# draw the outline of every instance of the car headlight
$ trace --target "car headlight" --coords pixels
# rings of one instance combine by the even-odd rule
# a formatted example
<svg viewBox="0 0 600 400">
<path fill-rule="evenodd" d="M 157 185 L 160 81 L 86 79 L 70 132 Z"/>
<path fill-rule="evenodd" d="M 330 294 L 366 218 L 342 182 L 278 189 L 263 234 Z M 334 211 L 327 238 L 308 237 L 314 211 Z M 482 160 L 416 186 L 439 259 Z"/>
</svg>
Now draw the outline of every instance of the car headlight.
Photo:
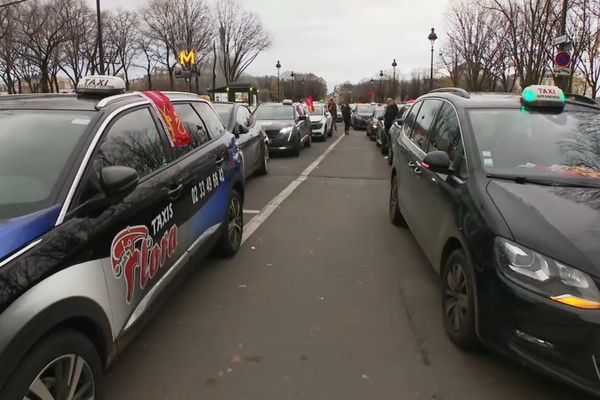
<svg viewBox="0 0 600 400">
<path fill-rule="evenodd" d="M 515 283 L 554 301 L 581 309 L 600 310 L 600 291 L 591 277 L 586 273 L 566 265 L 506 239 L 502 238 L 496 238 L 495 247 L 497 264 L 502 274 Z"/>
</svg>

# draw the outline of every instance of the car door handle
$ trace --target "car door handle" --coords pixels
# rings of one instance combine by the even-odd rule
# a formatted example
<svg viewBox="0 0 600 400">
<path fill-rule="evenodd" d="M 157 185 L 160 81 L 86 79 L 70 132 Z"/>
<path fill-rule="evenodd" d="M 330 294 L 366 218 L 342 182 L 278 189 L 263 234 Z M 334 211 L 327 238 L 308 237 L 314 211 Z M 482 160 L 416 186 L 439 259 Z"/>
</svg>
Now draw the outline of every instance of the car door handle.
<svg viewBox="0 0 600 400">
<path fill-rule="evenodd" d="M 408 164 L 409 167 L 411 168 L 415 168 L 417 165 L 414 161 L 410 161 Z"/>
<path fill-rule="evenodd" d="M 418 175 L 419 175 L 423 172 L 422 171 L 420 166 L 418 166 L 414 168 L 413 172 Z"/>
<path fill-rule="evenodd" d="M 178 184 L 178 185 L 169 189 L 168 193 L 168 197 L 172 200 L 174 200 L 180 197 L 183 191 L 183 186 L 182 184 Z"/>
<path fill-rule="evenodd" d="M 215 161 L 215 163 L 218 167 L 219 166 L 225 161 L 225 157 L 218 157 L 218 155 Z"/>
</svg>

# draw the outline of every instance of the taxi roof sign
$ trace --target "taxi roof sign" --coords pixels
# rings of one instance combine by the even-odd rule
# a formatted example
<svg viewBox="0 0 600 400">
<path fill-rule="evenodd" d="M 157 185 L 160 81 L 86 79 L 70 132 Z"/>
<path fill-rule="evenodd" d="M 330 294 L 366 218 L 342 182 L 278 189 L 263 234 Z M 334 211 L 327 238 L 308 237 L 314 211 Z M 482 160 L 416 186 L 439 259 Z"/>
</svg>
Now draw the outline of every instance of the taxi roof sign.
<svg viewBox="0 0 600 400">
<path fill-rule="evenodd" d="M 81 95 L 89 94 L 98 95 L 103 95 L 107 96 L 124 93 L 126 89 L 126 85 L 123 79 L 115 76 L 97 75 L 82 78 L 77 85 L 76 92 Z"/>
<path fill-rule="evenodd" d="M 528 87 L 523 91 L 522 98 L 523 103 L 530 106 L 545 107 L 563 107 L 566 101 L 566 97 L 563 91 L 558 86 L 540 85 L 533 85 Z"/>
</svg>

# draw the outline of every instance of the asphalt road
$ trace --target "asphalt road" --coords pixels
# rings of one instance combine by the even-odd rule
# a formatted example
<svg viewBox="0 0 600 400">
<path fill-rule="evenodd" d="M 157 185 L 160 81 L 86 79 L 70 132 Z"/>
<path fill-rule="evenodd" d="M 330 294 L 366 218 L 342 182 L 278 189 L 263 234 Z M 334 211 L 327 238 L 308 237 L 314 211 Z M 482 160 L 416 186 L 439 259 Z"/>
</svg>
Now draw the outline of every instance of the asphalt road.
<svg viewBox="0 0 600 400">
<path fill-rule="evenodd" d="M 106 399 L 180 400 L 185 399 L 376 399 L 489 400 L 524 399 L 532 400 L 589 399 L 583 394 L 493 354 L 470 355 L 458 351 L 446 338 L 442 328 L 438 279 L 409 231 L 391 226 L 387 216 L 389 168 L 373 143 L 360 131 L 343 138 L 302 183 L 273 212 L 247 240 L 236 257 L 230 260 L 209 259 L 196 267 L 112 368 L 106 380 Z M 333 143 L 330 139 L 326 144 L 314 143 L 312 148 L 303 150 L 299 158 L 273 158 L 268 176 L 249 179 L 245 210 L 260 211 Z M 248 212 L 246 221 L 257 216 Z"/>
</svg>

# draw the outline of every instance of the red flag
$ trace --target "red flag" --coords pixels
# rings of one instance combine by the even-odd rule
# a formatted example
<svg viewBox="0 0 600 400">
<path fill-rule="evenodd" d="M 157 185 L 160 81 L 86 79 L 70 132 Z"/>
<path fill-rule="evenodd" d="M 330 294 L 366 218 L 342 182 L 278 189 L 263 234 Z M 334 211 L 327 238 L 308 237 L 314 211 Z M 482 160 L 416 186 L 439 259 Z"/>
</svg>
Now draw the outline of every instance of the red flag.
<svg viewBox="0 0 600 400">
<path fill-rule="evenodd" d="M 310 112 L 313 113 L 316 111 L 313 102 L 313 97 L 311 96 L 306 99 L 306 102 Z"/>
<path fill-rule="evenodd" d="M 152 102 L 159 112 L 165 125 L 165 129 L 167 130 L 171 143 L 175 147 L 184 147 L 190 144 L 191 138 L 181 120 L 177 114 L 170 100 L 166 95 L 159 91 L 146 91 L 142 94 L 152 101 Z"/>
</svg>

